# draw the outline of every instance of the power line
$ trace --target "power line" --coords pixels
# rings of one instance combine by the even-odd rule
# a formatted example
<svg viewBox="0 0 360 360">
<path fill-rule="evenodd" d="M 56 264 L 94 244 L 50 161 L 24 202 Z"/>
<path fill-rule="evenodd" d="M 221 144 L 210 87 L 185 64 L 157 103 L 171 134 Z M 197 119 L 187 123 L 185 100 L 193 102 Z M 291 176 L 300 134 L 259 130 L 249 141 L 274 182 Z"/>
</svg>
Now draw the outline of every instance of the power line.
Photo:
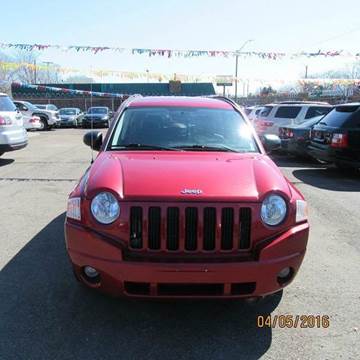
<svg viewBox="0 0 360 360">
<path fill-rule="evenodd" d="M 354 33 L 358 31 L 360 31 L 360 26 L 348 31 L 344 32 L 329 38 L 324 40 L 322 40 L 311 45 L 309 47 L 319 45 L 329 41 L 334 40 L 341 37 Z"/>
</svg>

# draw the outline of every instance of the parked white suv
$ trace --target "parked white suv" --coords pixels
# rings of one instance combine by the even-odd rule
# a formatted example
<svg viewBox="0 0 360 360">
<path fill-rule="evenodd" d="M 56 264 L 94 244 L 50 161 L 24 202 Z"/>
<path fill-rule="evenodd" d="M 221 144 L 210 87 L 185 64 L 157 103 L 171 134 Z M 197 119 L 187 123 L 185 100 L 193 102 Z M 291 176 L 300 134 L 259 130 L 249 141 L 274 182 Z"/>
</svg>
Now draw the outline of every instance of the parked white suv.
<svg viewBox="0 0 360 360">
<path fill-rule="evenodd" d="M 255 122 L 253 121 L 256 120 L 263 108 L 263 106 L 252 106 L 254 107 L 249 107 L 245 109 L 245 113 L 247 114 L 248 118 L 251 122 Z"/>
<path fill-rule="evenodd" d="M 17 109 L 15 105 L 10 98 L 6 94 L 0 93 L 0 156 L 5 152 L 16 150 L 23 148 L 27 145 L 28 140 L 27 133 L 23 125 L 23 120 L 22 115 Z"/>
<path fill-rule="evenodd" d="M 331 104 L 316 102 L 297 102 L 285 102 L 277 104 L 269 104 L 265 105 L 257 117 L 254 121 L 254 127 L 259 135 L 270 134 L 274 134 L 278 135 L 279 127 L 301 124 L 303 122 L 314 117 L 327 114 L 332 108 Z"/>
<path fill-rule="evenodd" d="M 25 115 L 30 117 L 34 116 L 38 116 L 40 119 L 40 130 L 49 130 L 53 127 L 59 125 L 60 121 L 59 114 L 56 107 L 54 108 L 57 110 L 48 110 L 46 107 L 49 105 L 34 105 L 29 102 L 25 101 L 20 101 L 16 100 L 14 102 L 19 111 L 25 116 Z"/>
</svg>

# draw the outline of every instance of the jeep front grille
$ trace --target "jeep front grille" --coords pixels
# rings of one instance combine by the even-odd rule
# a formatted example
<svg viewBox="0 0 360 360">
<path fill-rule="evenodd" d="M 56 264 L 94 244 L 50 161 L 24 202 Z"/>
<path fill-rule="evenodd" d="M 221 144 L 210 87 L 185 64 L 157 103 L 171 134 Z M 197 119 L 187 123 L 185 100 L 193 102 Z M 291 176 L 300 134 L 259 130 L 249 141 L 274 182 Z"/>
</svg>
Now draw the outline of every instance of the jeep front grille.
<svg viewBox="0 0 360 360">
<path fill-rule="evenodd" d="M 204 206 L 182 206 L 178 207 L 172 206 L 152 206 L 148 207 L 132 206 L 130 209 L 130 237 L 129 244 L 131 249 L 156 251 L 159 250 L 177 252 L 207 252 L 215 251 L 226 252 L 249 249 L 251 245 L 251 209 L 247 207 L 221 207 L 223 208 Z"/>
</svg>

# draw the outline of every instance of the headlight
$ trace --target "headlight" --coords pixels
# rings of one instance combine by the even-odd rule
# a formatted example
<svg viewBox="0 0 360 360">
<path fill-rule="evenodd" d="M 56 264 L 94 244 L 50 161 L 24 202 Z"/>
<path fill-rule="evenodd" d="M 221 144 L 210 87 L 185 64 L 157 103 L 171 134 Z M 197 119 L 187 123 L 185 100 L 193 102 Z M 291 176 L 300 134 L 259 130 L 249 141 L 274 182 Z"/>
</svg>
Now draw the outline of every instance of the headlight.
<svg viewBox="0 0 360 360">
<path fill-rule="evenodd" d="M 263 202 L 261 208 L 261 218 L 264 223 L 268 225 L 273 226 L 280 224 L 285 218 L 287 212 L 287 208 L 285 200 L 281 196 L 273 194 L 268 196 Z"/>
<path fill-rule="evenodd" d="M 99 223 L 105 224 L 109 224 L 115 221 L 118 217 L 120 213 L 120 207 L 118 202 L 114 195 L 108 192 L 102 192 L 95 196 L 91 203 L 91 210 L 92 214 Z"/>
<path fill-rule="evenodd" d="M 102 120 L 108 120 L 110 118 L 108 116 L 104 116 L 103 115 Z"/>
</svg>

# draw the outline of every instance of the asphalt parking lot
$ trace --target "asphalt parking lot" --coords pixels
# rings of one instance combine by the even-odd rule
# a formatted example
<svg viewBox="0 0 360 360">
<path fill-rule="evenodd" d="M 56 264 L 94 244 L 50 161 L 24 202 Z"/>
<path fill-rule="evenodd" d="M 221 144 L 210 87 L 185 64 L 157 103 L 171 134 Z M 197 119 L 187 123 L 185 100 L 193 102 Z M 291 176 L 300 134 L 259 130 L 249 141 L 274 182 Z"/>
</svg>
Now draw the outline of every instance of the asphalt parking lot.
<svg viewBox="0 0 360 360">
<path fill-rule="evenodd" d="M 28 147 L 20 151 L 4 154 L 0 159 L 0 212 L 1 216 L 0 287 L 0 359 L 137 359 L 141 358 L 184 359 L 256 359 L 262 357 L 266 359 L 358 359 L 360 355 L 360 282 L 359 270 L 360 258 L 360 174 L 344 174 L 312 163 L 279 157 L 275 159 L 285 174 L 303 193 L 309 203 L 311 230 L 307 255 L 297 278 L 282 294 L 255 305 L 236 301 L 228 302 L 199 301 L 191 302 L 150 302 L 108 298 L 83 288 L 74 280 L 65 250 L 63 228 L 67 196 L 80 176 L 90 164 L 90 150 L 82 142 L 83 130 L 68 129 L 31 134 Z M 330 328 L 257 328 L 257 315 L 329 315 Z"/>
</svg>

